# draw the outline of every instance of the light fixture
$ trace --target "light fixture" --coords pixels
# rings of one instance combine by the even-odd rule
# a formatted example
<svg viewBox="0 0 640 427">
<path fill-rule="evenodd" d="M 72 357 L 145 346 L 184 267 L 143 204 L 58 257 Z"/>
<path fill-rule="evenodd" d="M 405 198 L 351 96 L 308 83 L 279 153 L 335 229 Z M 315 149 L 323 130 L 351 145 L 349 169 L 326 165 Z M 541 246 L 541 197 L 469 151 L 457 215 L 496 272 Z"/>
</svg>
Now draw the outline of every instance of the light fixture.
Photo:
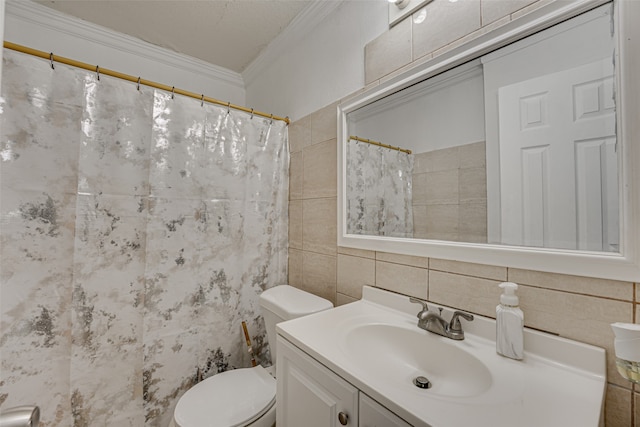
<svg viewBox="0 0 640 427">
<path fill-rule="evenodd" d="M 388 0 L 389 3 L 394 4 L 400 9 L 404 9 L 410 2 L 412 0 Z"/>
<path fill-rule="evenodd" d="M 388 0 L 389 26 L 391 27 L 395 25 L 411 15 L 418 13 L 421 8 L 423 8 L 434 0 Z M 415 15 L 413 19 L 416 19 Z"/>
<path fill-rule="evenodd" d="M 420 24 L 424 22 L 426 18 L 427 14 L 426 8 L 422 8 L 421 10 L 413 15 L 413 22 L 416 24 Z"/>
</svg>

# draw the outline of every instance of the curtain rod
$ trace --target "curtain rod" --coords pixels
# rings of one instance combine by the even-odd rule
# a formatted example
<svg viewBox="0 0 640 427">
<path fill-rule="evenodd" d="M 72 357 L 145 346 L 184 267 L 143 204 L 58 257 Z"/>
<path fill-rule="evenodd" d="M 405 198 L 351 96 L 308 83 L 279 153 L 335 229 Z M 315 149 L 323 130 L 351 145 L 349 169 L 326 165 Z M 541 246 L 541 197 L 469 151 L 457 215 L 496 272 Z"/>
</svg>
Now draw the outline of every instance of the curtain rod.
<svg viewBox="0 0 640 427">
<path fill-rule="evenodd" d="M 20 45 L 10 42 L 4 40 L 4 48 L 50 60 L 52 67 L 56 62 L 95 72 L 99 75 L 102 74 L 143 85 L 193 98 L 205 102 L 231 108 L 263 117 L 282 121 L 290 125 L 290 119 L 287 117 L 282 117 L 269 114 L 245 107 L 224 102 L 210 97 L 159 83 L 93 65 L 78 61 Z"/>
<path fill-rule="evenodd" d="M 350 136 L 350 140 L 354 140 L 374 145 L 382 147 L 393 150 L 404 152 L 408 154 L 412 154 L 412 151 L 410 150 L 385 144 L 368 139 L 361 138 L 356 136 Z"/>
</svg>

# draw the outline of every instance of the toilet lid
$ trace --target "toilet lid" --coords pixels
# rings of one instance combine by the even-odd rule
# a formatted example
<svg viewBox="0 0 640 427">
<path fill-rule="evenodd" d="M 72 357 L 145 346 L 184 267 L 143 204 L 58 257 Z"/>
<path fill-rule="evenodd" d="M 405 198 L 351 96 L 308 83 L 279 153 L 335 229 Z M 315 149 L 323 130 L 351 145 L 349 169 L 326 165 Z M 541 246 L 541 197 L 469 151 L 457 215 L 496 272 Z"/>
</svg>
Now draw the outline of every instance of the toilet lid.
<svg viewBox="0 0 640 427">
<path fill-rule="evenodd" d="M 253 368 L 246 368 L 227 371 L 213 376 L 197 384 L 187 391 L 180 399 L 174 411 L 174 420 L 179 427 L 242 426 L 260 417 L 274 404 L 276 392 L 276 381 L 261 365 Z"/>
</svg>

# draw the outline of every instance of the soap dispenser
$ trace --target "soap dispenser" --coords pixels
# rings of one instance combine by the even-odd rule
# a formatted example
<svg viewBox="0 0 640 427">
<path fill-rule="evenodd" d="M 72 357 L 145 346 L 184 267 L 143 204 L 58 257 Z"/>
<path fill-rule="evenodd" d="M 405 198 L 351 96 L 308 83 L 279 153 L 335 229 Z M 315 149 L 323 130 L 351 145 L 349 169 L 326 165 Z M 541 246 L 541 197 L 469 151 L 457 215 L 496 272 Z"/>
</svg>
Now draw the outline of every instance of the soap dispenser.
<svg viewBox="0 0 640 427">
<path fill-rule="evenodd" d="M 522 311 L 519 307 L 519 300 L 516 294 L 518 285 L 510 282 L 500 283 L 499 287 L 503 289 L 503 293 L 500 297 L 500 303 L 496 308 L 496 350 L 498 354 L 517 360 L 521 360 L 524 356 L 523 345 L 523 338 L 524 316 Z"/>
</svg>

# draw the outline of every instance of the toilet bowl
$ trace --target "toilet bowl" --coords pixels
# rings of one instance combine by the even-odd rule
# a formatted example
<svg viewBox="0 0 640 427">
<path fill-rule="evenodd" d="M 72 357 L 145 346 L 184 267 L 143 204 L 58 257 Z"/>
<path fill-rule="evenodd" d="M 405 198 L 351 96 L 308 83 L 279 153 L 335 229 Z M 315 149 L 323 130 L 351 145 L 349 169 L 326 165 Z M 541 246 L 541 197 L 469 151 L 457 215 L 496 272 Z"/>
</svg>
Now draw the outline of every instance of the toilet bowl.
<svg viewBox="0 0 640 427">
<path fill-rule="evenodd" d="M 258 366 L 251 368 L 244 368 L 227 371 L 208 378 L 195 385 L 182 396 L 177 404 L 169 427 L 272 427 L 275 423 L 275 401 L 276 391 L 275 366 L 265 368 Z M 288 285 L 280 285 L 264 291 L 260 297 L 260 303 L 263 313 L 272 360 L 275 365 L 276 355 L 276 324 L 282 321 L 293 319 L 331 308 L 333 304 L 326 300 Z"/>
<path fill-rule="evenodd" d="M 275 421 L 275 395 L 276 385 L 275 380 L 265 368 L 259 366 L 252 368 L 245 368 L 227 371 L 216 375 L 200 382 L 186 392 L 181 398 L 175 408 L 172 426 L 178 427 L 205 426 L 236 426 L 271 427 Z"/>
</svg>

